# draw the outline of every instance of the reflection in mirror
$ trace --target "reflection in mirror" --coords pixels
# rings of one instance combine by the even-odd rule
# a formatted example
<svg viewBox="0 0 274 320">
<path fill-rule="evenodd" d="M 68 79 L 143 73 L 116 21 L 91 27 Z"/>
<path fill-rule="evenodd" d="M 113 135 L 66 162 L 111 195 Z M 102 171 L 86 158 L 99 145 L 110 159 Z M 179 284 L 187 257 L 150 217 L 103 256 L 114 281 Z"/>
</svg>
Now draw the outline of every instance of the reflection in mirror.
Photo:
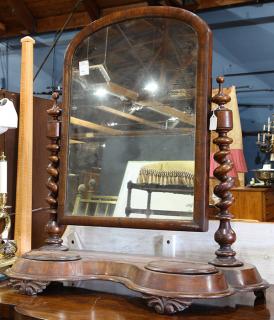
<svg viewBox="0 0 274 320">
<path fill-rule="evenodd" d="M 191 27 L 178 20 L 156 17 L 124 21 L 102 29 L 89 36 L 75 51 L 71 68 L 70 124 L 69 135 L 69 167 L 65 213 L 71 215 L 100 216 L 193 220 L 194 191 L 196 78 L 197 60 L 197 35 Z"/>
</svg>

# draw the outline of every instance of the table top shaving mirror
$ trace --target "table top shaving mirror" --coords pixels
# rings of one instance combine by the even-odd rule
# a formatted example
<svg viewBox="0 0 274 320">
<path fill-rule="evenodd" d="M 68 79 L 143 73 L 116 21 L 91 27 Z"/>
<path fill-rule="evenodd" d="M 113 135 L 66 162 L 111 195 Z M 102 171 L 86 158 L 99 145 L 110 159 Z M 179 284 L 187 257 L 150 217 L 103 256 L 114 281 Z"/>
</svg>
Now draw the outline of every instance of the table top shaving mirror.
<svg viewBox="0 0 274 320">
<path fill-rule="evenodd" d="M 215 187 L 215 194 L 221 199 L 218 204 L 220 225 L 214 237 L 220 247 L 216 252 L 216 258 L 205 264 L 183 261 L 177 258 L 139 256 L 82 251 L 68 251 L 62 244 L 60 225 L 77 225 L 191 231 L 207 231 L 209 146 L 208 124 L 211 89 L 211 30 L 199 17 L 185 10 L 166 7 L 147 7 L 132 9 L 112 14 L 94 22 L 83 29 L 71 42 L 65 57 L 63 95 L 62 107 L 57 104 L 58 93 L 53 94 L 54 104 L 48 111 L 49 165 L 47 169 L 50 176 L 47 185 L 50 192 L 47 201 L 51 217 L 46 227 L 48 236 L 45 247 L 23 254 L 7 272 L 11 285 L 22 293 L 32 295 L 43 291 L 50 282 L 68 280 L 72 281 L 98 279 L 119 282 L 131 289 L 142 293 L 148 305 L 160 313 L 172 314 L 185 309 L 196 299 L 203 298 L 210 299 L 228 296 L 238 291 L 252 291 L 256 294 L 262 294 L 267 285 L 261 278 L 255 267 L 238 261 L 231 246 L 236 241 L 236 236 L 230 225 L 231 216 L 228 209 L 234 199 L 229 191 L 233 184 L 233 179 L 227 175 L 232 166 L 228 158 L 231 139 L 226 135 L 232 128 L 232 112 L 224 107 L 229 98 L 222 91 L 223 77 L 217 78 L 219 93 L 211 100 L 219 106 L 214 113 L 218 120 L 215 124 L 218 135 L 214 142 L 220 147 L 214 158 L 219 164 L 214 173 L 220 184 Z"/>
</svg>

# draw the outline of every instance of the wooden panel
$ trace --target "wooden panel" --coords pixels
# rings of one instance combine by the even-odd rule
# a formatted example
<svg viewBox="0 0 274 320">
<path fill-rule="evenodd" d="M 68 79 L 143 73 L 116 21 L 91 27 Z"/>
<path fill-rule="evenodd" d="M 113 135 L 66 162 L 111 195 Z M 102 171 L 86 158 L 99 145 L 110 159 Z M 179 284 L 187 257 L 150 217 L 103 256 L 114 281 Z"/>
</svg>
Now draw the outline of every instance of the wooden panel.
<svg viewBox="0 0 274 320">
<path fill-rule="evenodd" d="M 46 204 L 45 199 L 48 192 L 45 186 L 48 176 L 46 169 L 48 162 L 48 152 L 46 148 L 48 141 L 46 137 L 47 125 L 47 115 L 46 111 L 53 103 L 49 100 L 34 97 L 34 112 L 33 116 L 34 120 L 33 129 L 34 134 L 33 147 L 33 177 L 39 177 L 39 179 L 35 178 L 33 180 L 33 187 L 34 193 L 32 207 L 34 209 L 45 208 Z M 16 172 L 17 170 L 17 156 L 18 134 L 18 130 L 8 130 L 6 134 L 0 135 L 0 150 L 5 150 L 8 161 L 8 205 L 12 206 L 12 213 L 15 209 Z M 44 231 L 44 227 L 48 221 L 49 217 L 48 213 L 41 211 L 33 211 L 32 246 L 33 248 L 37 248 L 43 245 L 46 237 Z M 20 96 L 16 93 L 5 92 L 6 97 L 13 100 L 18 113 L 20 108 L 19 105 Z M 3 97 L 3 91 L 0 91 L 0 96 Z"/>
<path fill-rule="evenodd" d="M 37 23 L 37 32 L 43 32 L 56 31 L 61 29 L 65 21 L 71 12 L 76 2 L 73 0 L 14 0 L 8 0 L 20 6 L 16 13 L 17 15 L 28 17 L 17 20 L 12 8 L 7 5 L 8 1 L 0 1 L 0 20 L 5 26 L 6 32 L 3 32 L 3 36 L 8 37 L 23 34 L 26 30 L 31 31 L 35 24 L 34 19 Z M 132 7 L 147 6 L 149 3 L 154 4 L 183 7 L 188 10 L 199 11 L 231 5 L 238 5 L 252 3 L 257 1 L 243 0 L 197 0 L 195 4 L 190 4 L 186 1 L 180 0 L 170 0 L 148 1 L 126 0 L 85 0 L 85 3 L 96 3 L 97 6 L 84 5 L 84 3 L 80 2 L 71 20 L 66 29 L 81 28 L 91 22 L 97 15 L 95 13 L 99 11 L 101 16 L 108 14 L 112 12 L 126 9 Z M 23 11 L 22 9 L 22 3 L 25 3 Z M 28 12 L 26 15 L 26 7 Z M 93 10 L 95 14 L 93 17 Z"/>
<path fill-rule="evenodd" d="M 103 16 L 114 12 L 117 11 L 125 10 L 131 8 L 135 7 L 139 7 L 148 6 L 148 3 L 146 2 L 139 2 L 137 3 L 124 5 L 112 7 L 106 8 L 102 10 L 101 11 L 101 16 Z"/>
<path fill-rule="evenodd" d="M 45 208 L 47 205 L 44 199 L 47 197 L 48 191 L 45 185 L 48 178 L 48 175 L 46 171 L 49 162 L 48 157 L 49 153 L 46 149 L 46 145 L 48 144 L 47 133 L 47 115 L 46 110 L 52 106 L 52 101 L 35 97 L 34 98 L 34 124 L 33 131 L 34 133 L 33 150 L 33 209 Z M 32 222 L 33 226 L 32 231 L 32 248 L 37 248 L 43 245 L 46 238 L 46 235 L 44 231 L 45 226 L 48 222 L 49 216 L 48 212 L 44 211 L 35 211 L 33 214 L 33 218 Z M 39 179 L 34 178 L 39 176 Z"/>
<path fill-rule="evenodd" d="M 258 191 L 259 192 L 252 192 L 252 197 L 249 191 L 243 192 L 234 190 L 232 191 L 234 198 L 235 196 L 235 202 L 231 207 L 231 211 L 234 215 L 234 219 L 242 219 L 253 220 L 262 221 L 263 217 L 262 212 L 262 193 Z"/>
<path fill-rule="evenodd" d="M 234 215 L 234 219 L 252 220 L 263 221 L 274 221 L 274 193 L 273 189 L 269 188 L 253 188 L 244 187 L 232 189 L 232 192 L 235 199 L 234 203 L 231 207 L 231 211 Z"/>
<path fill-rule="evenodd" d="M 100 10 L 95 0 L 83 0 L 83 1 L 85 8 L 89 15 L 92 21 L 93 20 L 98 19 L 100 15 Z"/>
<path fill-rule="evenodd" d="M 63 26 L 69 15 L 65 14 L 64 15 L 54 16 L 43 18 L 37 20 L 37 32 L 47 32 L 56 30 L 60 30 Z M 80 13 L 75 13 L 72 17 L 70 21 L 67 25 L 65 29 L 73 29 L 83 27 L 90 23 L 92 21 L 91 20 L 87 12 L 78 12 Z"/>
<path fill-rule="evenodd" d="M 269 189 L 265 196 L 265 204 L 266 210 L 265 214 L 267 222 L 268 221 L 274 221 L 274 189 Z"/>
<path fill-rule="evenodd" d="M 95 108 L 97 108 L 100 110 L 106 111 L 107 112 L 132 121 L 149 126 L 149 127 L 161 129 L 163 128 L 163 126 L 157 123 L 150 121 L 144 119 L 128 113 L 117 110 L 117 109 L 106 106 L 99 106 Z"/>
<path fill-rule="evenodd" d="M 70 123 L 74 125 L 82 126 L 83 127 L 97 131 L 102 132 L 105 134 L 114 135 L 118 135 L 123 133 L 122 131 L 118 130 L 103 126 L 104 125 L 99 125 L 95 123 L 77 118 L 73 117 L 70 118 Z"/>
<path fill-rule="evenodd" d="M 31 33 L 36 31 L 36 23 L 34 18 L 31 12 L 27 6 L 26 5 L 24 1 L 20 0 L 8 0 L 8 2 L 13 10 L 14 15 L 15 15 L 17 20 L 25 27 L 27 31 Z"/>
<path fill-rule="evenodd" d="M 52 16 L 56 16 L 65 14 L 68 16 L 74 6 L 76 2 L 75 0 L 57 0 L 59 1 L 51 0 L 25 0 L 25 3 L 28 7 L 34 16 L 39 19 Z M 85 9 L 82 3 L 81 2 L 76 10 L 77 11 L 85 11 Z"/>
</svg>

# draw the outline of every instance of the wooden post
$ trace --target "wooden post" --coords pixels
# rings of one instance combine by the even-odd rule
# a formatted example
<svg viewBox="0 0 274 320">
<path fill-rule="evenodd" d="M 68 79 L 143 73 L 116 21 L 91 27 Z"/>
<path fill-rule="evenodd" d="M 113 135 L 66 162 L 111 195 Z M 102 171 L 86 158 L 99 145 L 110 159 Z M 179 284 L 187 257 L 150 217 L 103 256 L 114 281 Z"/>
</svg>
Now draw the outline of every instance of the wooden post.
<svg viewBox="0 0 274 320">
<path fill-rule="evenodd" d="M 216 206 L 219 210 L 218 217 L 220 221 L 219 227 L 215 234 L 215 241 L 220 245 L 219 249 L 215 252 L 216 258 L 209 263 L 219 267 L 238 267 L 243 265 L 243 263 L 235 258 L 236 252 L 231 247 L 236 240 L 236 234 L 231 226 L 230 221 L 233 217 L 229 210 L 229 208 L 232 204 L 234 200 L 232 193 L 230 191 L 234 184 L 234 179 L 227 175 L 234 165 L 228 157 L 230 154 L 230 144 L 234 141 L 226 134 L 233 129 L 232 111 L 226 108 L 225 104 L 229 102 L 231 97 L 223 93 L 222 85 L 224 82 L 224 77 L 217 77 L 217 82 L 219 85 L 219 93 L 212 98 L 213 102 L 218 105 L 218 109 L 215 112 L 217 119 L 217 125 L 216 132 L 218 133 L 218 137 L 213 140 L 213 143 L 217 145 L 220 149 L 214 155 L 214 159 L 219 165 L 214 171 L 214 176 L 221 182 L 215 186 L 214 191 L 215 195 L 220 199 Z"/>
<path fill-rule="evenodd" d="M 18 151 L 17 179 L 16 198 L 15 232 L 14 237 L 18 247 L 17 255 L 21 255 L 26 252 L 31 250 L 31 238 L 32 216 L 32 181 L 33 129 L 33 46 L 35 42 L 31 37 L 28 36 L 21 39 L 22 47 L 21 70 L 20 93 L 20 105 L 19 128 Z"/>
</svg>

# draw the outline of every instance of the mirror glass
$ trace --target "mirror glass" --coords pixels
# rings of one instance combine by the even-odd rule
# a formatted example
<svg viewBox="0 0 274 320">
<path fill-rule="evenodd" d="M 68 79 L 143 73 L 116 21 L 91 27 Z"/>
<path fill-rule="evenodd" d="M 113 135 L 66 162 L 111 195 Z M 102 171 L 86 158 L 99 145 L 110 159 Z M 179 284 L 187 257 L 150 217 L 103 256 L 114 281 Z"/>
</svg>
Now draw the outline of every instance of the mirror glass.
<svg viewBox="0 0 274 320">
<path fill-rule="evenodd" d="M 125 21 L 103 28 L 86 38 L 77 48 L 74 54 L 71 67 L 71 80 L 68 172 L 65 211 L 67 215 L 160 219 L 193 220 L 195 152 L 196 93 L 198 49 L 196 32 L 188 25 L 176 19 L 156 17 L 147 17 Z"/>
</svg>

